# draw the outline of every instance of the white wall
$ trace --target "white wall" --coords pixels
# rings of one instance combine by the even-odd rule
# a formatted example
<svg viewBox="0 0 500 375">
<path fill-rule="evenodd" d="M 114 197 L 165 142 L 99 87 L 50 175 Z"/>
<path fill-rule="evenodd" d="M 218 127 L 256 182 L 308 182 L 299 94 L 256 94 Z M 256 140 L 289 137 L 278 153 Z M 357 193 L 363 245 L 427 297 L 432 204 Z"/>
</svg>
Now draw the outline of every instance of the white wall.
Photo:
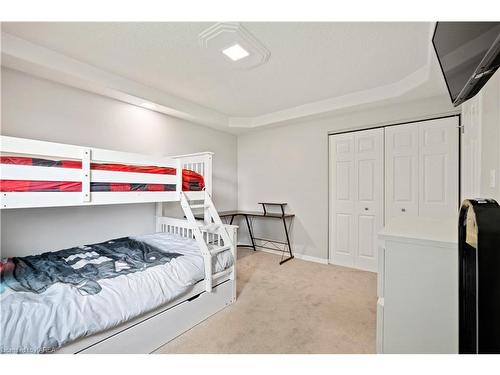
<svg viewBox="0 0 500 375">
<path fill-rule="evenodd" d="M 234 209 L 237 205 L 237 143 L 236 136 L 180 120 L 142 108 L 30 76 L 2 67 L 1 88 L 1 134 L 57 142 L 157 155 L 172 155 L 205 151 L 214 151 L 214 199 L 218 209 Z M 1 256 L 22 255 L 43 250 L 51 250 L 104 240 L 115 237 L 145 233 L 154 231 L 154 204 L 137 204 L 93 207 L 53 208 L 9 210 L 1 212 Z M 176 203 L 171 203 L 173 213 L 179 213 Z"/>
<path fill-rule="evenodd" d="M 257 201 L 288 202 L 290 211 L 296 214 L 292 235 L 293 246 L 296 253 L 324 259 L 328 259 L 328 132 L 365 128 L 380 125 L 424 118 L 447 113 L 457 113 L 446 96 L 422 101 L 346 114 L 341 116 L 302 122 L 289 126 L 267 129 L 238 136 L 238 209 L 258 209 Z M 278 237 L 282 231 L 278 223 L 265 222 L 261 221 L 259 225 L 256 221 L 255 231 L 267 237 Z M 240 236 L 244 242 L 244 233 L 240 233 Z"/>
<path fill-rule="evenodd" d="M 462 199 L 479 197 L 488 198 L 493 198 L 500 202 L 500 69 L 490 79 L 478 94 L 464 103 L 461 107 L 464 130 L 462 137 L 462 180 L 463 192 Z"/>
<path fill-rule="evenodd" d="M 138 107 L 33 77 L 8 69 L 2 69 L 2 126 L 1 133 L 7 135 L 159 155 L 178 154 L 202 151 L 214 151 L 214 196 L 218 209 L 259 209 L 257 201 L 286 201 L 296 216 L 292 230 L 292 242 L 296 253 L 326 259 L 328 254 L 328 132 L 369 127 L 388 123 L 417 119 L 450 112 L 452 108 L 446 97 L 357 112 L 335 117 L 300 122 L 288 126 L 271 128 L 236 136 L 199 126 Z M 151 232 L 154 228 L 154 206 L 149 204 L 96 207 L 33 209 L 2 211 L 1 236 L 2 256 L 19 255 L 42 250 L 50 250 L 103 240 L 114 237 Z M 265 236 L 276 237 L 283 233 L 279 222 L 266 221 L 264 227 L 256 222 L 256 231 Z M 246 241 L 244 228 L 240 233 L 242 241 Z"/>
<path fill-rule="evenodd" d="M 481 91 L 480 101 L 482 101 L 481 106 L 481 134 L 482 138 L 481 143 L 481 178 L 480 193 L 482 197 L 493 198 L 500 202 L 500 69 L 490 79 Z M 490 175 L 493 170 L 495 174 L 495 186 L 491 186 Z"/>
</svg>

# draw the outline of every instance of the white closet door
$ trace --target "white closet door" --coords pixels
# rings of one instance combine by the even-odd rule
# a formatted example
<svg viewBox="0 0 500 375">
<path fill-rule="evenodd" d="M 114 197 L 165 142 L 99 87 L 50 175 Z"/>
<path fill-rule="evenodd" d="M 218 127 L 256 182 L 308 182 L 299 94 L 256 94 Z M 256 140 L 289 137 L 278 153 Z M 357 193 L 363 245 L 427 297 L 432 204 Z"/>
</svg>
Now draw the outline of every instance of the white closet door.
<svg viewBox="0 0 500 375">
<path fill-rule="evenodd" d="M 419 216 L 434 217 L 448 217 L 458 212 L 459 205 L 458 157 L 459 153 L 458 148 L 459 141 L 458 117 L 446 118 L 419 122 L 419 143 L 420 147 L 419 164 Z"/>
<path fill-rule="evenodd" d="M 355 211 L 355 182 L 354 159 L 354 134 L 348 133 L 329 137 L 330 155 L 330 221 L 329 252 L 330 262 L 336 264 L 350 267 L 354 267 L 354 261 L 355 251 L 354 247 L 355 233 L 354 215 Z"/>
<path fill-rule="evenodd" d="M 419 129 L 418 124 L 406 124 L 404 125 L 392 126 L 385 128 L 385 174 L 386 178 L 385 195 L 385 222 L 397 216 L 406 215 L 418 216 L 418 204 L 419 198 L 418 189 L 419 171 L 418 167 L 419 153 Z"/>
<path fill-rule="evenodd" d="M 355 207 L 355 267 L 361 269 L 376 272 L 377 268 L 377 234 L 383 225 L 383 191 L 384 187 L 383 168 L 383 157 L 384 131 L 381 127 L 380 129 L 368 130 L 355 133 L 355 170 L 356 174 L 355 183 L 356 198 Z"/>
<path fill-rule="evenodd" d="M 377 129 L 330 136 L 330 262 L 339 265 L 357 268 L 376 272 L 377 264 L 377 233 L 383 225 L 383 129 Z"/>
</svg>

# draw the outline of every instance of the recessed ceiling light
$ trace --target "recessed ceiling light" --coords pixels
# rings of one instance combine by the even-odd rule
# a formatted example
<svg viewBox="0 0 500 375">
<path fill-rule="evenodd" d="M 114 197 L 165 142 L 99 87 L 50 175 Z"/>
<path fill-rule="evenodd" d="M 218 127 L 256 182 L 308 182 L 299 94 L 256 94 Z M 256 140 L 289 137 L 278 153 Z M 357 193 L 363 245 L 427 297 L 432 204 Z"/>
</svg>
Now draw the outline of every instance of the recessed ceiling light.
<svg viewBox="0 0 500 375">
<path fill-rule="evenodd" d="M 154 110 L 158 107 L 153 103 L 147 102 L 145 102 L 141 104 L 141 106 L 148 109 Z"/>
<path fill-rule="evenodd" d="M 242 47 L 242 46 L 238 44 L 234 44 L 234 45 L 223 50 L 222 52 L 232 60 L 237 61 L 246 57 L 249 56 L 249 52 Z"/>
</svg>

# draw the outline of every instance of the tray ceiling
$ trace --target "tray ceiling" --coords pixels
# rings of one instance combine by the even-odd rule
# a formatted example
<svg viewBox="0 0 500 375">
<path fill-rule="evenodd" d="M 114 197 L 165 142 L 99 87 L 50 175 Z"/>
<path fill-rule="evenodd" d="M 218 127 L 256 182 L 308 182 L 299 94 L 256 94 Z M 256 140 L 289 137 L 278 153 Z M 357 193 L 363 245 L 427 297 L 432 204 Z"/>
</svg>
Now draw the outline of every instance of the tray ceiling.
<svg viewBox="0 0 500 375">
<path fill-rule="evenodd" d="M 271 53 L 265 63 L 248 69 L 241 69 L 228 59 L 200 44 L 200 35 L 215 23 L 46 23 L 2 23 L 2 31 L 96 68 L 213 111 L 227 118 L 227 127 L 254 127 L 287 120 L 308 112 L 335 110 L 388 98 L 404 98 L 408 94 L 416 98 L 446 95 L 446 88 L 438 77 L 430 51 L 431 23 L 245 23 L 241 24 Z"/>
</svg>

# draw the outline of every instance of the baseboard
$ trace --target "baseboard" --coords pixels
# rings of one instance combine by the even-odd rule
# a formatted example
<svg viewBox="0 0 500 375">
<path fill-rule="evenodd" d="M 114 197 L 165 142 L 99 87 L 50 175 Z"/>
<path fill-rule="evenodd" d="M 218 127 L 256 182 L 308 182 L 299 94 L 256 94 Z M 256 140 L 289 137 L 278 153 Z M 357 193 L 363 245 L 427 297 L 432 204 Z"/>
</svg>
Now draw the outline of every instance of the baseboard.
<svg viewBox="0 0 500 375">
<path fill-rule="evenodd" d="M 321 258 L 317 257 L 310 256 L 302 254 L 294 254 L 294 258 L 295 257 L 302 260 L 307 261 L 323 264 L 329 264 L 328 259 Z"/>
<path fill-rule="evenodd" d="M 328 264 L 328 260 L 323 258 L 315 257 L 310 256 L 302 254 L 293 254 L 295 258 L 306 261 L 318 263 L 323 264 Z M 273 254 L 276 255 L 280 255 L 280 257 L 283 253 L 283 252 L 275 250 L 270 249 L 266 249 L 258 248 L 257 246 L 257 250 L 260 251 Z M 285 253 L 286 257 L 289 253 Z"/>
<path fill-rule="evenodd" d="M 337 262 L 333 262 L 333 260 L 329 258 L 328 263 L 329 264 L 337 266 L 349 268 L 353 270 L 362 271 L 367 272 L 378 273 L 378 270 L 374 270 L 360 267 L 356 267 L 350 262 L 341 262 L 343 261 Z"/>
</svg>

